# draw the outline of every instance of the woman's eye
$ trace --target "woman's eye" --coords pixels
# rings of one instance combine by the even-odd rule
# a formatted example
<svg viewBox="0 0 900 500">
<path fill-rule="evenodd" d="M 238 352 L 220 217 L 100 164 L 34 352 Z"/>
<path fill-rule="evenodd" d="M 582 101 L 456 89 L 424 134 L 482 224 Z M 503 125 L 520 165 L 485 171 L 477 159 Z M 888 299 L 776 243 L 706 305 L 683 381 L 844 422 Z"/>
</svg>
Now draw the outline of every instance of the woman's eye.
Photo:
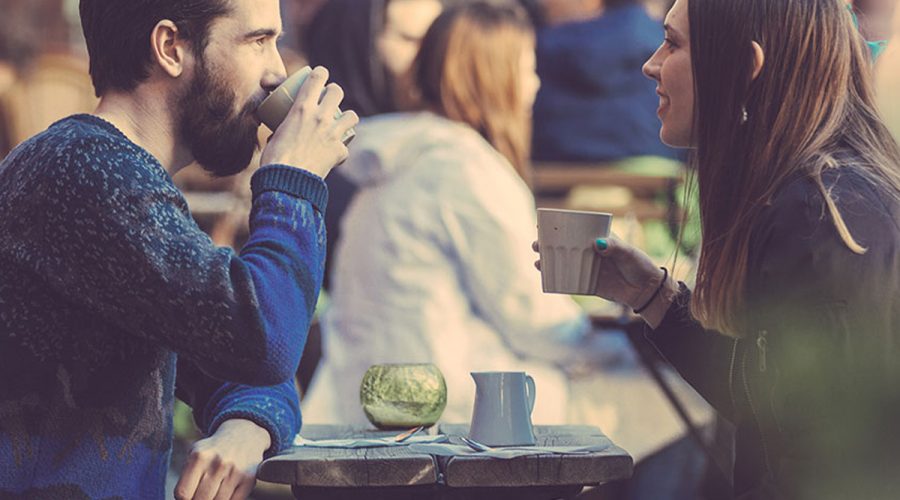
<svg viewBox="0 0 900 500">
<path fill-rule="evenodd" d="M 670 49 L 672 49 L 677 48 L 677 44 L 670 38 L 666 37 L 664 40 L 664 46 Z"/>
</svg>

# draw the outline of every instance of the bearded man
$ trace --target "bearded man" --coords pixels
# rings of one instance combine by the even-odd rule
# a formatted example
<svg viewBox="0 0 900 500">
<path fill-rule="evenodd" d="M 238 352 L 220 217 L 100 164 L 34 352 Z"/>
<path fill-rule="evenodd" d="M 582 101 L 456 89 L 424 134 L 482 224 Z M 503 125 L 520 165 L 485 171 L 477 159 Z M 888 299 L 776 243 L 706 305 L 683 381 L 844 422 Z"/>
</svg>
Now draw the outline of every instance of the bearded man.
<svg viewBox="0 0 900 500">
<path fill-rule="evenodd" d="M 239 253 L 215 245 L 196 225 L 170 177 L 195 160 L 215 175 L 232 175 L 246 167 L 258 146 L 256 107 L 287 76 L 275 43 L 282 31 L 278 0 L 81 0 L 80 11 L 90 57 L 91 75 L 100 103 L 94 114 L 67 117 L 19 146 L 0 164 L 0 498 L 163 498 L 172 438 L 172 411 L 175 394 L 193 406 L 195 421 L 207 437 L 196 444 L 175 493 L 179 498 L 245 498 L 252 488 L 256 467 L 263 457 L 286 448 L 301 426 L 294 378 L 320 288 L 325 250 L 323 212 L 328 197 L 323 177 L 348 154 L 341 138 L 359 119 L 351 111 L 334 118 L 344 94 L 338 86 L 326 84 L 328 71 L 317 67 L 302 89 L 289 115 L 262 151 L 262 167 L 254 174 L 250 240 Z"/>
</svg>

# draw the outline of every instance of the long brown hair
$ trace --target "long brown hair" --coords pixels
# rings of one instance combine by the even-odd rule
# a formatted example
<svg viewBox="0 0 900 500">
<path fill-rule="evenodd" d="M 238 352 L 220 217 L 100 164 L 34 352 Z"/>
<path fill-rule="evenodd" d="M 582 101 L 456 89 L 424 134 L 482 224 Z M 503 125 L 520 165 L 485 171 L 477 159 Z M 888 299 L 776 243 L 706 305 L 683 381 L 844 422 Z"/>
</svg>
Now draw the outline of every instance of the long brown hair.
<svg viewBox="0 0 900 500">
<path fill-rule="evenodd" d="M 842 0 L 689 0 L 690 37 L 696 100 L 694 135 L 702 228 L 702 248 L 691 313 L 706 326 L 739 337 L 746 289 L 751 232 L 761 210 L 790 176 L 800 173 L 815 182 L 824 198 L 833 225 L 848 249 L 862 255 L 866 250 L 854 238 L 822 180 L 823 171 L 841 166 L 835 156 L 843 149 L 851 151 L 862 174 L 900 200 L 900 150 L 876 112 L 869 55 Z M 760 43 L 766 56 L 764 66 L 756 79 L 752 78 L 753 41 Z M 746 108 L 748 120 L 741 119 Z"/>
<path fill-rule="evenodd" d="M 524 106 L 519 84 L 521 54 L 535 43 L 533 29 L 524 10 L 516 5 L 493 5 L 482 2 L 460 4 L 445 11 L 438 17 L 425 36 L 414 66 L 416 81 L 424 106 L 449 119 L 467 124 L 476 130 L 509 161 L 523 179 L 530 183 L 529 157 L 530 153 L 530 117 Z"/>
</svg>

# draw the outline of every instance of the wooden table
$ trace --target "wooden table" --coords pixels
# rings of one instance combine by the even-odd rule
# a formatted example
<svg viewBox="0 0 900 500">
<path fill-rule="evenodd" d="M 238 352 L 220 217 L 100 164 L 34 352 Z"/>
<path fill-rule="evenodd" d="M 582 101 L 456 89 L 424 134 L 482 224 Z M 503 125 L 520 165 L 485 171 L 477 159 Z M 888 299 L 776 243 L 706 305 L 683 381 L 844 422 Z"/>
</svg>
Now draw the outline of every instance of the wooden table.
<svg viewBox="0 0 900 500">
<path fill-rule="evenodd" d="M 603 451 L 579 455 L 535 455 L 506 460 L 471 455 L 443 457 L 411 452 L 407 447 L 390 447 L 359 449 L 294 448 L 263 463 L 258 473 L 259 480 L 291 485 L 295 496 L 304 500 L 333 499 L 409 499 L 470 500 L 487 499 L 544 500 L 573 498 L 587 485 L 594 485 L 630 477 L 633 466 L 632 458 L 608 439 L 598 428 L 590 426 L 536 426 L 535 432 L 539 446 L 583 446 L 597 444 L 608 445 Z M 346 427 L 325 425 L 306 425 L 301 434 L 308 439 L 342 438 L 357 436 L 391 436 L 397 432 L 361 431 Z M 467 435 L 467 426 L 442 424 L 437 431 L 450 435 Z"/>
</svg>

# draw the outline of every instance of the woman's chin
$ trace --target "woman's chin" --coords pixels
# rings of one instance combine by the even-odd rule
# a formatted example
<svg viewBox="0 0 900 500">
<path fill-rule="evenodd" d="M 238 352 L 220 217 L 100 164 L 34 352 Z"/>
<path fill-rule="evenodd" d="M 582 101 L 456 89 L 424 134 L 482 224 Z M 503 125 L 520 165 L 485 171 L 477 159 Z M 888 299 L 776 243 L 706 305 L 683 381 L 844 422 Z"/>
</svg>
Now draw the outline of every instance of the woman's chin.
<svg viewBox="0 0 900 500">
<path fill-rule="evenodd" d="M 666 145 L 673 148 L 682 149 L 686 149 L 691 148 L 691 145 L 688 134 L 681 134 L 669 129 L 664 125 L 663 125 L 660 131 L 660 140 Z"/>
</svg>

